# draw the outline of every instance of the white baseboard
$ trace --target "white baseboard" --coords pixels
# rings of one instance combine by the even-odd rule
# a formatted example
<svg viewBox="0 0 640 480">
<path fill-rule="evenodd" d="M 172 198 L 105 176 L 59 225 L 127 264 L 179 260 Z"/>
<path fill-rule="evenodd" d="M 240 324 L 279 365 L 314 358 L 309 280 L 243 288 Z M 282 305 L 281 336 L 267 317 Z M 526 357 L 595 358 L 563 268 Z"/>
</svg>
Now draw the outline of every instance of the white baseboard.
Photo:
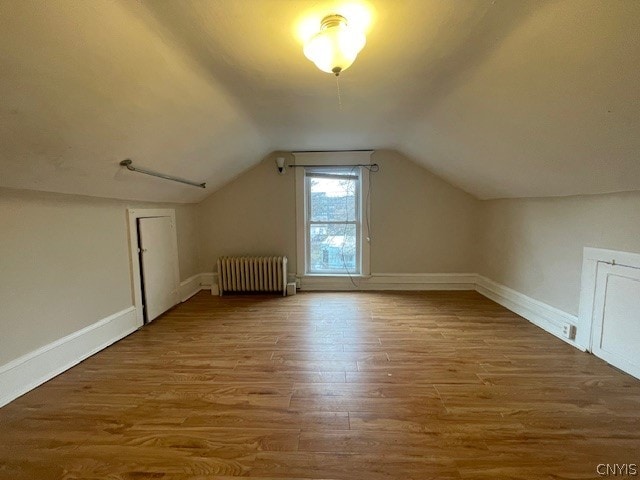
<svg viewBox="0 0 640 480">
<path fill-rule="evenodd" d="M 180 301 L 184 302 L 200 291 L 203 288 L 201 284 L 201 274 L 197 274 L 188 278 L 180 283 L 179 289 L 179 293 Z"/>
<path fill-rule="evenodd" d="M 181 302 L 185 302 L 186 301 L 201 290 L 210 290 L 213 283 L 213 273 L 200 273 L 188 278 L 180 283 L 179 291 Z"/>
<path fill-rule="evenodd" d="M 353 284 L 349 277 L 339 276 L 309 275 L 299 277 L 300 290 L 307 291 L 340 291 L 359 290 L 374 291 L 397 290 L 475 290 L 476 274 L 458 273 L 434 274 L 373 274 L 369 276 L 352 276 Z"/>
<path fill-rule="evenodd" d="M 201 290 L 201 279 L 200 281 L 201 274 L 196 274 L 181 282 L 179 287 L 179 291 L 180 301 L 184 302 L 190 298 Z"/>
<path fill-rule="evenodd" d="M 0 408 L 15 399 L 77 364 L 87 358 L 138 329 L 135 309 L 133 306 L 109 316 L 95 323 L 18 358 L 0 367 Z"/>
<path fill-rule="evenodd" d="M 210 290 L 211 294 L 217 296 L 219 293 L 217 282 L 217 272 L 211 273 L 201 273 L 201 284 L 203 289 Z"/>
<path fill-rule="evenodd" d="M 208 272 L 210 273 L 202 273 L 200 274 L 201 280 L 201 284 L 203 287 L 210 288 L 212 285 L 217 283 L 217 273 L 213 272 L 214 273 Z"/>
<path fill-rule="evenodd" d="M 586 351 L 586 346 L 580 344 L 573 340 L 568 339 L 562 336 L 562 328 L 563 324 L 568 323 L 578 328 L 579 323 L 577 317 L 523 294 L 503 285 L 497 283 L 485 277 L 478 275 L 476 282 L 476 290 L 481 294 L 519 315 L 528 320 L 532 323 L 566 342 L 583 351 Z"/>
</svg>

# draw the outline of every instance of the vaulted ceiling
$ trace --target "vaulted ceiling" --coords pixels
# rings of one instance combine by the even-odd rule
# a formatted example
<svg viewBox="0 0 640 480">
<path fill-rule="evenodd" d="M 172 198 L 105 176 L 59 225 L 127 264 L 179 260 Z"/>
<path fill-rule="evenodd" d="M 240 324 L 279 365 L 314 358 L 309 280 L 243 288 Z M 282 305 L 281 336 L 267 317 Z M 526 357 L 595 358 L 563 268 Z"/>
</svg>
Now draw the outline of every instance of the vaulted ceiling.
<svg viewBox="0 0 640 480">
<path fill-rule="evenodd" d="M 352 67 L 340 77 L 342 108 L 338 105 L 336 79 L 318 70 L 303 55 L 299 32 L 300 23 L 340 10 L 345 2 L 305 0 L 90 0 L 8 0 L 0 3 L 0 186 L 129 199 L 181 202 L 197 202 L 275 150 L 314 150 L 395 148 L 445 179 L 480 198 L 565 195 L 640 190 L 640 3 L 636 0 L 522 0 L 384 0 L 361 2 L 372 15 L 366 46 Z M 208 183 L 205 191 L 129 172 L 117 165 L 129 157 L 139 166 Z"/>
</svg>

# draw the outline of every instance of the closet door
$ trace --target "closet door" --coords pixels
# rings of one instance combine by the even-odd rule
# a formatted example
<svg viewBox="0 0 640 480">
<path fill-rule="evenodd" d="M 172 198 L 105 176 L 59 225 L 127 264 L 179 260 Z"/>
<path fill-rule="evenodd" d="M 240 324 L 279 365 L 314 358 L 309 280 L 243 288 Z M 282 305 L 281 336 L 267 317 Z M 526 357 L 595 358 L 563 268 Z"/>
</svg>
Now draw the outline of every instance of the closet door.
<svg viewBox="0 0 640 480">
<path fill-rule="evenodd" d="M 640 378 L 640 269 L 617 265 L 599 264 L 596 284 L 592 338 L 592 352 L 604 360 L 634 376 Z"/>
<path fill-rule="evenodd" d="M 138 218 L 138 228 L 141 258 L 142 287 L 145 309 L 145 322 L 150 322 L 178 303 L 178 286 L 176 282 L 175 271 L 177 263 L 177 258 L 175 258 L 173 242 L 174 238 L 173 225 L 170 217 Z"/>
</svg>

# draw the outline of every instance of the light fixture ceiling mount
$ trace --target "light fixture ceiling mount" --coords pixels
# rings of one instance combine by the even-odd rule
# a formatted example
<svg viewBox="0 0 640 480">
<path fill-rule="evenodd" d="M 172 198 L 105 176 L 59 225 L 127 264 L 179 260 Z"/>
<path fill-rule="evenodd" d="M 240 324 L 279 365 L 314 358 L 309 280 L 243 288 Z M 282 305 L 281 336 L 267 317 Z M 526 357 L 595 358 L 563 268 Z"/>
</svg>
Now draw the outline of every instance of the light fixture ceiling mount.
<svg viewBox="0 0 640 480">
<path fill-rule="evenodd" d="M 366 43 L 366 38 L 363 32 L 349 26 L 346 18 L 338 14 L 331 14 L 323 18 L 321 22 L 320 31 L 313 36 L 305 43 L 304 54 L 309 59 L 321 70 L 328 73 L 332 73 L 336 76 L 351 66 Z"/>
</svg>

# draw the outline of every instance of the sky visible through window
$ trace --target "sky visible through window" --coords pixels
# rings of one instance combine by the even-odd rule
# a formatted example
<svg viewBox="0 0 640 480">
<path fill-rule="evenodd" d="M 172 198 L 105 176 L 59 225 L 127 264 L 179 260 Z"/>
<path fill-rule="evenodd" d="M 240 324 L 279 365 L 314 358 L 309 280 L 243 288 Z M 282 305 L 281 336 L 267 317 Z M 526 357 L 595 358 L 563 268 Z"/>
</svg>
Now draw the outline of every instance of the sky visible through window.
<svg viewBox="0 0 640 480">
<path fill-rule="evenodd" d="M 313 185 L 312 192 L 315 193 L 325 193 L 329 197 L 344 197 L 350 187 L 343 181 L 338 181 L 334 179 L 322 178 L 314 178 L 312 181 Z"/>
</svg>

